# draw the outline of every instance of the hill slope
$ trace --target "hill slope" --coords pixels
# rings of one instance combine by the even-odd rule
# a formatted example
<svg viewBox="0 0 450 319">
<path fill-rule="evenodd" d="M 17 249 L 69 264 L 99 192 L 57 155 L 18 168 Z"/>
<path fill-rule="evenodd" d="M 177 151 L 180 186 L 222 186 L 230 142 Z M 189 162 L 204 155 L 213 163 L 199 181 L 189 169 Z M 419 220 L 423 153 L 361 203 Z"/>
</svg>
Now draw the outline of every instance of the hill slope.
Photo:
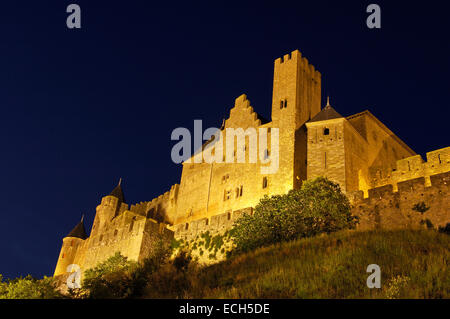
<svg viewBox="0 0 450 319">
<path fill-rule="evenodd" d="M 403 230 L 398 231 L 360 232 L 349 231 L 313 238 L 304 239 L 260 249 L 255 251 L 200 270 L 189 272 L 186 279 L 189 283 L 184 294 L 186 298 L 401 298 L 450 298 L 450 275 L 449 271 L 450 253 L 450 236 L 433 231 L 421 230 Z M 366 284 L 367 277 L 371 274 L 366 271 L 368 264 L 378 264 L 381 269 L 381 289 L 369 289 Z M 148 297 L 172 297 L 168 295 L 162 296 L 151 292 Z"/>
</svg>

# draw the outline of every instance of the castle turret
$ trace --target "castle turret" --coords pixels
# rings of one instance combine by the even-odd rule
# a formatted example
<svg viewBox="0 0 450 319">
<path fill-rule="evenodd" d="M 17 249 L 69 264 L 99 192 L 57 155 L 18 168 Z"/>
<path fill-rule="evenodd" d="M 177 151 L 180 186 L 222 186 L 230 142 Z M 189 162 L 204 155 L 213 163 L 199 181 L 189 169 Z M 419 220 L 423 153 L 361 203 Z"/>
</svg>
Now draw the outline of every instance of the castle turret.
<svg viewBox="0 0 450 319">
<path fill-rule="evenodd" d="M 63 243 L 58 260 L 57 264 L 55 269 L 54 276 L 65 274 L 69 265 L 76 263 L 77 252 L 84 243 L 88 236 L 86 234 L 83 220 L 85 216 L 83 216 L 80 221 L 72 230 L 68 235 L 63 238 Z"/>
<path fill-rule="evenodd" d="M 93 225 L 91 233 L 94 235 L 107 225 L 111 220 L 120 214 L 120 213 L 128 208 L 128 206 L 125 201 L 124 193 L 121 186 L 121 178 L 118 185 L 114 188 L 110 194 L 102 198 L 100 205 L 97 206 L 96 210 L 96 214 Z"/>
<path fill-rule="evenodd" d="M 341 115 L 330 105 L 328 100 L 326 107 L 306 124 L 307 128 L 308 141 L 307 148 L 307 179 L 313 179 L 322 176 L 340 184 L 343 190 L 346 190 L 346 178 L 344 133 L 346 130 L 346 119 Z"/>
</svg>

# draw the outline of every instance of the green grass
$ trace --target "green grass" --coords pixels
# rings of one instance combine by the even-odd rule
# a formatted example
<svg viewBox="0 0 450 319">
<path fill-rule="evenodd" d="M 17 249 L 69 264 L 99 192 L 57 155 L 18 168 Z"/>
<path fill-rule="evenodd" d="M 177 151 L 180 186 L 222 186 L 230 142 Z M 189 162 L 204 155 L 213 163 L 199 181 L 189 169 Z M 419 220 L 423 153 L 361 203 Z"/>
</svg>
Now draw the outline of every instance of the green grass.
<svg viewBox="0 0 450 319">
<path fill-rule="evenodd" d="M 205 268 L 190 270 L 185 279 L 188 283 L 182 295 L 186 298 L 359 298 L 450 298 L 449 252 L 450 236 L 429 230 L 403 230 L 399 231 L 358 232 L 349 231 L 281 244 L 259 249 L 254 251 Z M 378 264 L 381 269 L 381 289 L 369 289 L 365 283 L 370 274 L 366 272 L 368 264 Z M 171 297 L 170 292 L 163 296 L 152 297 Z"/>
</svg>

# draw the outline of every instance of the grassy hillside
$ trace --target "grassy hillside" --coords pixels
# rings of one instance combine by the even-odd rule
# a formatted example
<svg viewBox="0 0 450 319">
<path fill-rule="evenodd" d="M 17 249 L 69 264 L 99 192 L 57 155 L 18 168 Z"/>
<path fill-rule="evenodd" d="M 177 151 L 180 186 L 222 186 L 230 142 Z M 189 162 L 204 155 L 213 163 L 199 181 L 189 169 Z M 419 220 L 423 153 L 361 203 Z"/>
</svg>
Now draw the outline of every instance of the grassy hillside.
<svg viewBox="0 0 450 319">
<path fill-rule="evenodd" d="M 203 269 L 189 271 L 184 279 L 179 282 L 184 287 L 182 296 L 186 298 L 450 298 L 450 284 L 449 259 L 450 236 L 433 231 L 421 230 L 404 230 L 400 231 L 361 232 L 349 231 L 291 242 L 260 249 L 251 252 Z M 380 265 L 382 274 L 382 289 L 368 289 L 366 283 L 367 278 L 370 274 L 365 272 L 369 264 Z M 147 297 L 173 297 L 170 286 L 174 288 L 175 282 L 166 285 L 168 290 L 161 289 L 157 292 L 149 287 Z"/>
</svg>

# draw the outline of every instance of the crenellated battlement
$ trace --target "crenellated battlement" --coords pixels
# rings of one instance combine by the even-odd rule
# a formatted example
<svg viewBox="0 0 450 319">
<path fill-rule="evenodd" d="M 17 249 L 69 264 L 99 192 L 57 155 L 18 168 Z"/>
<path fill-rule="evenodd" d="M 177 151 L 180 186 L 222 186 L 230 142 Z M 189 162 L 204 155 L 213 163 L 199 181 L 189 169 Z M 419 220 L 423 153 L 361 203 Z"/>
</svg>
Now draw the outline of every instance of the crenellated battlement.
<svg viewBox="0 0 450 319">
<path fill-rule="evenodd" d="M 284 64 L 291 62 L 297 63 L 298 61 L 303 70 L 307 70 L 312 74 L 314 75 L 314 78 L 320 78 L 321 76 L 320 72 L 319 72 L 315 69 L 314 65 L 310 64 L 309 60 L 307 58 L 303 57 L 300 51 L 299 50 L 295 50 L 289 54 L 287 54 L 282 57 L 276 59 L 274 63 L 276 68 Z"/>
<path fill-rule="evenodd" d="M 145 209 L 145 213 L 147 217 L 155 219 L 159 222 L 163 222 L 168 224 L 172 224 L 175 219 L 176 209 L 176 205 L 178 197 L 179 188 L 180 184 L 176 184 L 170 187 L 172 188 L 168 191 L 149 202 L 147 202 Z"/>
<path fill-rule="evenodd" d="M 353 206 L 353 214 L 360 217 L 360 223 L 359 228 L 364 230 L 368 229 L 379 228 L 394 229 L 398 228 L 419 227 L 427 218 L 436 227 L 445 225 L 450 222 L 448 212 L 450 209 L 450 200 L 448 196 L 450 184 L 450 172 L 446 172 L 429 176 L 429 181 L 424 177 L 420 177 L 396 183 L 396 189 L 390 184 L 368 190 L 369 196 L 365 199 L 362 191 L 352 192 L 347 194 Z M 422 213 L 414 209 L 414 206 L 423 203 L 428 209 Z"/>
<path fill-rule="evenodd" d="M 395 168 L 391 169 L 387 167 L 383 168 L 373 168 L 370 172 L 372 185 L 377 187 L 391 184 L 396 192 L 399 183 L 405 181 L 423 177 L 427 186 L 431 184 L 430 176 L 450 171 L 450 147 L 449 147 L 426 153 L 427 161 L 423 161 L 422 157 L 418 155 L 399 160 L 397 162 Z"/>
<path fill-rule="evenodd" d="M 230 229 L 237 220 L 246 213 L 253 214 L 253 209 L 263 197 L 283 194 L 300 187 L 303 181 L 323 176 L 339 184 L 351 201 L 353 214 L 360 217 L 359 229 L 419 227 L 426 219 L 428 225 L 443 226 L 449 222 L 450 147 L 427 153 L 426 162 L 368 111 L 344 118 L 328 104 L 322 109 L 321 74 L 300 51 L 296 50 L 275 60 L 271 109 L 271 119 L 267 120 L 258 115 L 245 94 L 236 98 L 228 117 L 222 124 L 222 129 L 231 128 L 244 130 L 266 128 L 277 132 L 278 142 L 277 151 L 269 147 L 269 140 L 264 155 L 270 158 L 277 153 L 277 171 L 273 174 L 262 174 L 259 161 L 256 166 L 251 163 L 193 163 L 185 161 L 179 184 L 172 185 L 169 190 L 149 201 L 136 203 L 130 206 L 126 203 L 120 182 L 109 195 L 105 196 L 97 207 L 94 222 L 89 237 L 73 241 L 65 239 L 58 262 L 56 274 L 65 272 L 68 264 L 77 263 L 84 269 L 92 267 L 119 251 L 131 260 L 139 261 L 147 257 L 160 237 L 191 240 L 202 234 L 220 235 Z M 270 142 L 272 146 L 272 135 L 268 131 Z M 246 152 L 246 143 L 242 148 Z M 349 192 L 359 189 L 364 191 Z M 209 145 L 212 139 L 203 146 Z"/>
</svg>

